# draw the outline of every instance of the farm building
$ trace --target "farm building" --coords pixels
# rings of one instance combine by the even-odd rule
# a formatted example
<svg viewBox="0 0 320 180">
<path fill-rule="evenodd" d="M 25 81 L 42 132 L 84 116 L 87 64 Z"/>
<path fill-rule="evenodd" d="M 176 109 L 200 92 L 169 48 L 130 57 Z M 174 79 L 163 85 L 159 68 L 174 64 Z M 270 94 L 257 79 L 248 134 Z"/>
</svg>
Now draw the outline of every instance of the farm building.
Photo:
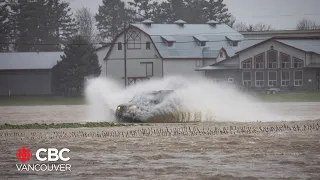
<svg viewBox="0 0 320 180">
<path fill-rule="evenodd" d="M 228 58 L 218 63 L 215 63 L 205 67 L 199 68 L 195 71 L 205 72 L 205 76 L 220 81 L 235 83 L 239 85 L 253 89 L 262 90 L 270 87 L 291 90 L 312 91 L 316 91 L 320 90 L 320 37 L 306 37 L 291 36 L 287 37 L 274 37 L 263 40 L 256 40 L 244 41 L 239 43 L 240 49 L 236 52 L 232 54 L 228 54 Z"/>
<path fill-rule="evenodd" d="M 51 70 L 57 63 L 61 59 L 60 56 L 63 55 L 63 52 L 11 52 L 9 53 L 0 53 L 0 95 L 4 96 L 15 95 L 52 95 L 54 91 L 52 84 L 52 79 Z"/>
<path fill-rule="evenodd" d="M 126 71 L 128 80 L 128 85 L 142 80 L 173 75 L 192 76 L 205 76 L 215 81 L 223 81 L 235 83 L 241 86 L 260 89 L 272 87 L 287 88 L 291 87 L 296 90 L 319 90 L 320 38 L 320 30 L 309 30 L 305 31 L 291 30 L 284 30 L 264 32 L 238 32 L 234 30 L 227 25 L 218 23 L 214 21 L 210 21 L 205 24 L 188 24 L 182 20 L 178 20 L 171 24 L 154 24 L 151 20 L 146 20 L 138 24 L 131 24 L 126 31 L 126 38 L 127 44 L 124 48 L 124 32 L 120 33 L 111 44 L 98 50 L 99 61 L 102 66 L 102 76 L 106 76 L 114 79 L 124 86 L 124 59 L 127 58 L 127 67 Z"/>
<path fill-rule="evenodd" d="M 205 24 L 188 24 L 182 20 L 175 21 L 173 24 L 154 24 L 151 20 L 146 20 L 139 24 L 132 24 L 124 31 L 119 34 L 114 40 L 111 45 L 104 48 L 99 49 L 98 54 L 106 53 L 103 62 L 99 54 L 99 59 L 102 66 L 102 74 L 115 80 L 121 84 L 125 85 L 124 60 L 126 56 L 127 67 L 126 71 L 127 75 L 127 83 L 129 84 L 146 79 L 159 78 L 173 75 L 194 76 L 203 76 L 204 72 L 195 71 L 196 68 L 206 66 L 224 60 L 228 51 L 234 51 L 239 41 L 243 40 L 243 35 L 231 28 L 225 24 L 220 24 L 214 21 L 210 21 Z M 127 43 L 124 47 L 124 32 L 126 32 L 126 39 Z"/>
</svg>

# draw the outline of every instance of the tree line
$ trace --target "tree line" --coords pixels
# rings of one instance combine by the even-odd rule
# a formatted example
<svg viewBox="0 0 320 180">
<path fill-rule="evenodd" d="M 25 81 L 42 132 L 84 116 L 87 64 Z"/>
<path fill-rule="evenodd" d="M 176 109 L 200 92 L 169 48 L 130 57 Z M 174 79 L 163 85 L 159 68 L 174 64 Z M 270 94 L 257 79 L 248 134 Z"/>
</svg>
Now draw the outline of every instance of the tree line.
<svg viewBox="0 0 320 180">
<path fill-rule="evenodd" d="M 261 23 L 254 25 L 247 25 L 244 23 L 236 23 L 236 18 L 229 12 L 227 7 L 223 0 L 169 0 L 160 2 L 149 0 L 136 0 L 126 3 L 120 0 L 103 0 L 96 14 L 91 13 L 89 9 L 85 8 L 79 9 L 73 13 L 68 2 L 61 0 L 0 0 L 0 52 L 16 51 L 19 52 L 32 52 L 65 51 L 61 59 L 53 69 L 54 86 L 59 93 L 65 95 L 81 95 L 86 77 L 91 76 L 95 77 L 100 75 L 101 70 L 95 50 L 97 44 L 101 44 L 112 41 L 128 24 L 133 23 L 140 22 L 146 19 L 150 19 L 155 23 L 171 23 L 179 19 L 194 24 L 201 24 L 211 20 L 226 24 L 239 31 L 268 31 L 273 30 L 272 26 Z M 314 29 L 318 27 L 314 22 L 308 20 L 304 20 L 298 23 L 297 29 Z"/>
<path fill-rule="evenodd" d="M 57 51 L 62 50 L 65 45 L 70 42 L 74 36 L 80 35 L 93 44 L 111 41 L 119 32 L 123 30 L 125 24 L 139 22 L 145 19 L 150 19 L 156 23 L 171 23 L 176 20 L 182 19 L 189 23 L 204 23 L 210 20 L 213 20 L 228 24 L 232 26 L 236 20 L 228 11 L 228 9 L 222 0 L 171 0 L 160 2 L 149 0 L 135 0 L 127 4 L 123 1 L 119 0 L 103 0 L 102 5 L 99 6 L 98 13 L 94 15 L 86 8 L 80 9 L 73 13 L 68 2 L 61 0 L 39 0 L 35 1 L 23 0 L 0 0 L 0 15 L 1 51 L 16 51 L 20 52 L 37 51 Z M 98 28 L 98 33 L 93 30 Z"/>
</svg>

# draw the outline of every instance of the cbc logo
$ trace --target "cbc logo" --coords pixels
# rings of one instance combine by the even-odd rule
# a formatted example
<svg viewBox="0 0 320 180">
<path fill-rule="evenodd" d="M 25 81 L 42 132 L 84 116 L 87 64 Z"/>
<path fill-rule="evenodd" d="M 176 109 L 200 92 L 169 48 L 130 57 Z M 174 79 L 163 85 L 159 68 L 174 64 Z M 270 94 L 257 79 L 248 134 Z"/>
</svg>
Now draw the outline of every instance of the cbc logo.
<svg viewBox="0 0 320 180">
<path fill-rule="evenodd" d="M 40 161 L 47 161 L 51 162 L 54 161 L 58 161 L 59 159 L 63 161 L 69 161 L 70 159 L 67 155 L 66 157 L 66 152 L 70 152 L 71 151 L 67 148 L 64 148 L 59 151 L 59 150 L 55 148 L 51 148 L 45 149 L 46 148 L 41 148 L 37 150 L 36 154 L 36 158 Z M 46 156 L 41 155 L 43 154 L 46 154 Z"/>
</svg>

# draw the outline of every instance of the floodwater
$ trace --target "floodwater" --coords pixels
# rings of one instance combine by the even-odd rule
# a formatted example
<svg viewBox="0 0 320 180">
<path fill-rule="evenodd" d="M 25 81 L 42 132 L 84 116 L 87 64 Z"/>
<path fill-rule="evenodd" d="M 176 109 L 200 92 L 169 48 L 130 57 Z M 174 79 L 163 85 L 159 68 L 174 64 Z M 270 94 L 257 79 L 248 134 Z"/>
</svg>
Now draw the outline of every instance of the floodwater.
<svg viewBox="0 0 320 180">
<path fill-rule="evenodd" d="M 0 106 L 0 124 L 8 123 L 13 124 L 40 123 L 55 123 L 78 122 L 83 122 L 87 121 L 87 105 L 56 105 L 54 106 Z M 263 103 L 267 110 L 275 114 L 276 119 L 269 121 L 286 121 L 309 120 L 320 119 L 320 102 L 301 102 L 293 103 Z M 230 113 L 232 113 L 232 109 L 230 109 Z"/>
<path fill-rule="evenodd" d="M 99 179 L 311 179 L 320 179 L 320 120 L 311 120 L 320 118 L 320 103 L 271 103 L 267 105 L 288 122 L 215 122 L 180 124 L 153 124 L 146 126 L 98 128 L 31 130 L 0 130 L 0 174 L 1 179 Z M 0 123 L 10 123 L 15 124 L 40 122 L 74 122 L 83 119 L 85 106 L 21 106 L 19 107 L 0 107 Z M 67 162 L 72 165 L 71 172 L 19 172 L 15 164 L 21 164 L 16 157 L 16 151 L 24 145 L 30 149 L 33 154 L 32 160 L 27 163 L 37 163 L 34 155 L 37 149 L 53 147 L 60 149 L 64 147 L 72 150 L 68 154 L 71 159 Z"/>
</svg>

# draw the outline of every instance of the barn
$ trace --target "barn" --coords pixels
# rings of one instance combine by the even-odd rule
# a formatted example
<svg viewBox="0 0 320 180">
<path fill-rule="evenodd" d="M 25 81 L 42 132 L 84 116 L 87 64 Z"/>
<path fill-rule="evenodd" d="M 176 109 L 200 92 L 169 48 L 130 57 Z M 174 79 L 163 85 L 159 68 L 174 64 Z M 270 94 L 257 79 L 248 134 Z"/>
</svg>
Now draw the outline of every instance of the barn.
<svg viewBox="0 0 320 180">
<path fill-rule="evenodd" d="M 61 55 L 63 55 L 63 52 L 8 52 L 4 53 L 0 53 L 0 95 L 3 96 L 28 95 L 52 95 L 54 91 L 54 87 L 52 85 L 52 69 L 57 63 L 57 61 L 61 60 Z"/>
</svg>

